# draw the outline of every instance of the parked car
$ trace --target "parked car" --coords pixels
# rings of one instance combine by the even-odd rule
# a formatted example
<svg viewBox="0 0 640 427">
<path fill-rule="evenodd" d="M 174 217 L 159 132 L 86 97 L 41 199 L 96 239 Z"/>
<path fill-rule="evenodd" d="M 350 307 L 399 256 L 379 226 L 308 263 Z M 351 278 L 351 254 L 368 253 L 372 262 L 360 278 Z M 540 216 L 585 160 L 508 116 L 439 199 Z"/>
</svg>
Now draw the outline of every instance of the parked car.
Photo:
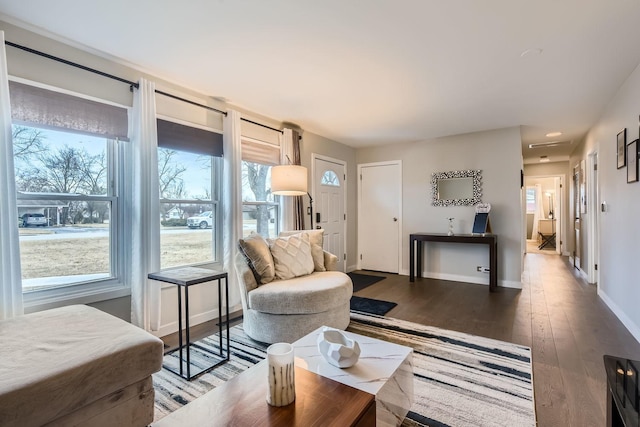
<svg viewBox="0 0 640 427">
<path fill-rule="evenodd" d="M 213 223 L 212 216 L 212 211 L 207 211 L 187 219 L 187 226 L 191 229 L 199 228 L 201 229 L 205 229 L 209 227 L 212 227 Z"/>
<path fill-rule="evenodd" d="M 47 226 L 48 222 L 47 218 L 42 214 L 38 213 L 26 213 L 22 215 L 22 223 L 24 227 L 33 226 Z"/>
</svg>

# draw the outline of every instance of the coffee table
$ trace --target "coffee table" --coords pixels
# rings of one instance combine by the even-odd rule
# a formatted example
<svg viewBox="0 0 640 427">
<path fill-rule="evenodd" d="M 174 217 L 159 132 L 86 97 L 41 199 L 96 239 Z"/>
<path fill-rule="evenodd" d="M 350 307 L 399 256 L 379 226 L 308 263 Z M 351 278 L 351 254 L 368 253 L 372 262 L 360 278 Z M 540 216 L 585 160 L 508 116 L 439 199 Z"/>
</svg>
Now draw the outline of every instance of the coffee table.
<svg viewBox="0 0 640 427">
<path fill-rule="evenodd" d="M 361 354 L 357 363 L 349 368 L 341 369 L 329 364 L 317 350 L 317 338 L 323 328 L 321 327 L 293 343 L 294 349 L 296 366 L 375 395 L 376 405 L 376 416 L 377 426 L 396 426 L 401 424 L 413 403 L 413 348 L 407 347 L 345 331 L 342 331 L 346 336 L 358 342 L 361 349 Z"/>
<path fill-rule="evenodd" d="M 362 427 L 375 425 L 376 409 L 373 395 L 300 368 L 295 370 L 296 398 L 293 404 L 282 407 L 271 407 L 266 402 L 268 383 L 268 363 L 263 360 L 234 378 L 207 393 L 153 424 L 152 427 L 225 426 L 281 426 L 285 427 L 294 426 L 304 427 L 317 425 L 346 426 Z"/>
</svg>

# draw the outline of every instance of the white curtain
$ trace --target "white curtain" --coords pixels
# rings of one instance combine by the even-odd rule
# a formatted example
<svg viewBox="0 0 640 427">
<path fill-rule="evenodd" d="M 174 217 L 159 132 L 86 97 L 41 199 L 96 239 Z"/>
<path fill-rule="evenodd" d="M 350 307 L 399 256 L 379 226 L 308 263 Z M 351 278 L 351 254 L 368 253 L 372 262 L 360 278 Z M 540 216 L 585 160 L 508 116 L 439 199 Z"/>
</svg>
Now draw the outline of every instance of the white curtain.
<svg viewBox="0 0 640 427">
<path fill-rule="evenodd" d="M 129 162 L 126 172 L 125 182 L 130 186 L 129 191 L 130 196 L 125 203 L 125 233 L 130 239 L 126 247 L 129 252 L 126 259 L 127 270 L 126 277 L 131 287 L 132 310 L 131 315 L 132 323 L 149 331 L 158 331 L 160 321 L 160 286 L 147 279 L 147 274 L 160 270 L 159 191 L 158 177 L 157 134 L 155 92 L 155 83 L 141 79 L 138 90 L 134 90 L 134 99 L 127 157 Z"/>
<path fill-rule="evenodd" d="M 544 219 L 545 217 L 542 195 L 542 191 L 541 184 L 535 184 L 535 209 L 534 213 L 532 234 L 531 238 L 535 240 L 538 238 L 539 224 L 539 220 Z"/>
<path fill-rule="evenodd" d="M 228 110 L 223 122 L 223 225 L 223 267 L 228 274 L 229 286 L 229 303 L 231 307 L 240 304 L 240 297 L 237 277 L 234 265 L 239 240 L 242 236 L 242 166 L 240 113 L 234 110 Z"/>
<path fill-rule="evenodd" d="M 294 204 L 295 198 L 287 196 L 280 196 L 280 210 L 281 208 L 280 217 L 280 230 L 286 231 L 295 229 L 295 213 Z M 292 129 L 285 128 L 281 137 L 281 164 L 286 165 L 293 161 L 294 156 L 293 149 L 293 133 Z"/>
<path fill-rule="evenodd" d="M 16 194 L 11 121 L 11 108 L 9 96 L 8 74 L 4 38 L 4 32 L 0 30 L 0 127 L 2 131 L 0 138 L 0 272 L 0 320 L 14 317 L 23 314 L 23 307 L 20 256 Z"/>
</svg>

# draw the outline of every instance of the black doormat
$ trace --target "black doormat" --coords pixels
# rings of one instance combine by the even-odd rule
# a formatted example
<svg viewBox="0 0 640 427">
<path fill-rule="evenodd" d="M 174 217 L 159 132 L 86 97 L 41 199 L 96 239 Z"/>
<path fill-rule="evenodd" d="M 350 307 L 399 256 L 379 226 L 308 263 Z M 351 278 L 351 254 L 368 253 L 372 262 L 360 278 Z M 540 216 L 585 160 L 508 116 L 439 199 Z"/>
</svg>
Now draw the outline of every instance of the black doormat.
<svg viewBox="0 0 640 427">
<path fill-rule="evenodd" d="M 351 279 L 353 283 L 353 292 L 357 292 L 373 284 L 385 279 L 385 277 L 381 276 L 368 275 L 350 272 L 348 275 Z"/>
<path fill-rule="evenodd" d="M 378 315 L 384 315 L 396 306 L 397 306 L 397 303 L 373 299 L 355 296 L 352 296 L 350 303 L 350 310 L 353 311 Z"/>
</svg>

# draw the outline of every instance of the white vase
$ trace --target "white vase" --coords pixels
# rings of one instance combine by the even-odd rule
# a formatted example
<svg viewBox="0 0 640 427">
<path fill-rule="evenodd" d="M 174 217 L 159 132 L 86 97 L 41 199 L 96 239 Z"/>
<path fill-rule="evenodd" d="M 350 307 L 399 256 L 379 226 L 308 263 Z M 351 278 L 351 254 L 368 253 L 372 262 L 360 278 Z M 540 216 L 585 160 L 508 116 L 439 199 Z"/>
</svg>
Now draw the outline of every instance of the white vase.
<svg viewBox="0 0 640 427">
<path fill-rule="evenodd" d="M 295 399 L 294 353 L 293 346 L 288 343 L 275 343 L 267 348 L 268 375 L 269 387 L 267 397 L 267 404 L 279 407 L 291 404 Z"/>
<path fill-rule="evenodd" d="M 340 368 L 347 368 L 352 366 L 358 361 L 361 350 L 357 341 L 350 339 L 339 330 L 328 328 L 324 328 L 318 337 L 317 341 L 318 349 L 320 353 L 328 363 Z"/>
</svg>

